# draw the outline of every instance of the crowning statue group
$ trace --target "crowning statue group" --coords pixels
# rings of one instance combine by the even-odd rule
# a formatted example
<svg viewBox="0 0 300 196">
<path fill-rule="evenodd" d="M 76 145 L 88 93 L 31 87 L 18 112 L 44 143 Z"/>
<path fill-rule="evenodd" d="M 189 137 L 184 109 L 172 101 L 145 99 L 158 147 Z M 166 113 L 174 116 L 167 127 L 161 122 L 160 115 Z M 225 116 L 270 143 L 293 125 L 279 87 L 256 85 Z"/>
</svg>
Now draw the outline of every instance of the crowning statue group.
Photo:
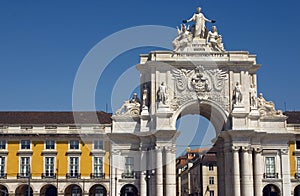
<svg viewBox="0 0 300 196">
<path fill-rule="evenodd" d="M 216 21 L 208 19 L 201 13 L 201 9 L 199 6 L 196 10 L 196 13 L 188 20 L 182 20 L 183 24 L 181 24 L 181 28 L 180 30 L 177 26 L 178 31 L 178 35 L 173 42 L 174 51 L 176 52 L 188 46 L 188 44 L 192 42 L 193 39 L 205 39 L 207 45 L 211 46 L 214 50 L 219 51 L 224 51 L 224 48 L 222 42 L 222 36 L 218 34 L 216 26 L 213 26 L 211 31 L 208 31 L 205 25 L 205 22 L 208 22 L 215 23 Z M 190 22 L 194 20 L 194 24 L 190 30 L 188 25 L 188 27 L 187 28 L 185 24 Z"/>
</svg>

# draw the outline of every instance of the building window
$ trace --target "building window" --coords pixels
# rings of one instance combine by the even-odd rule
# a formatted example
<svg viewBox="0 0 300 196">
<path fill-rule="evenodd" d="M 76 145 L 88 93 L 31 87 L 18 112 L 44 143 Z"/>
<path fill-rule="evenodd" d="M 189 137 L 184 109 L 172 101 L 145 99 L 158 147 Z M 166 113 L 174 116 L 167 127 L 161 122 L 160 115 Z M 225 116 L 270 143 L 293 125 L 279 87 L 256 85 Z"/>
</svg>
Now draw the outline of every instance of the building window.
<svg viewBox="0 0 300 196">
<path fill-rule="evenodd" d="M 93 177 L 102 178 L 103 176 L 103 158 L 101 157 L 94 157 L 94 169 L 93 173 L 94 171 Z"/>
<path fill-rule="evenodd" d="M 0 178 L 2 178 L 6 177 L 5 170 L 5 157 L 0 156 Z"/>
<path fill-rule="evenodd" d="M 297 168 L 295 176 L 298 180 L 300 177 L 300 157 L 297 157 Z"/>
<path fill-rule="evenodd" d="M 6 148 L 6 140 L 0 140 L 0 148 L 1 150 L 5 150 Z"/>
<path fill-rule="evenodd" d="M 209 191 L 209 195 L 212 196 L 214 196 L 214 191 L 210 190 L 212 191 Z"/>
<path fill-rule="evenodd" d="M 30 149 L 30 140 L 21 140 L 21 149 Z"/>
<path fill-rule="evenodd" d="M 212 185 L 214 184 L 214 177 L 209 177 L 209 184 Z"/>
<path fill-rule="evenodd" d="M 300 140 L 299 140 L 297 141 L 296 142 L 296 149 L 298 149 L 299 151 L 300 147 Z"/>
<path fill-rule="evenodd" d="M 76 187 L 73 187 L 71 192 L 71 196 L 80 196 L 81 195 L 81 191 L 79 187 L 78 186 L 74 186 Z"/>
<path fill-rule="evenodd" d="M 30 157 L 21 157 L 20 166 L 20 177 L 28 177 L 30 173 Z"/>
<path fill-rule="evenodd" d="M 69 160 L 70 158 L 69 167 L 69 177 L 74 177 L 72 178 L 76 177 L 75 178 L 79 177 L 79 157 L 70 157 Z"/>
<path fill-rule="evenodd" d="M 45 170 L 44 177 L 54 177 L 54 168 L 55 170 L 54 165 L 54 159 L 56 158 L 52 157 L 45 157 Z"/>
<path fill-rule="evenodd" d="M 71 140 L 70 143 L 70 149 L 79 149 L 79 140 Z"/>
<path fill-rule="evenodd" d="M 103 141 L 101 140 L 95 140 L 94 143 L 94 150 L 102 150 L 103 148 Z"/>
<path fill-rule="evenodd" d="M 125 173 L 122 174 L 122 177 L 125 178 L 134 178 L 134 158 L 132 157 L 126 157 L 125 160 Z"/>
<path fill-rule="evenodd" d="M 45 148 L 48 150 L 51 150 L 55 149 L 55 141 L 51 140 L 46 140 Z"/>
<path fill-rule="evenodd" d="M 211 163 L 209 163 L 209 171 L 213 171 L 214 169 L 214 165 Z"/>
<path fill-rule="evenodd" d="M 275 157 L 266 157 L 266 176 L 264 177 L 269 178 L 274 178 L 276 177 L 275 170 Z"/>
</svg>

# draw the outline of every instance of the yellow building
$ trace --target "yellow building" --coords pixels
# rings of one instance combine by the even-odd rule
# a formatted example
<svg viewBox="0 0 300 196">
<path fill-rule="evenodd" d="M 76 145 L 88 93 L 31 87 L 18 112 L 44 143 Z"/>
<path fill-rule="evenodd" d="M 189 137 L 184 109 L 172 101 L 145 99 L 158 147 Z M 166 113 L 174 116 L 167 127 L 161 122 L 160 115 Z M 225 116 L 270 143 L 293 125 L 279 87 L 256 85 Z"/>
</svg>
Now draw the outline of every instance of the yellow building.
<svg viewBox="0 0 300 196">
<path fill-rule="evenodd" d="M 111 132 L 111 115 L 103 112 L 4 112 L 0 112 L 0 196 L 5 194 L 23 196 L 27 195 L 30 186 L 31 195 L 46 195 L 50 196 L 61 195 L 109 195 L 110 174 L 109 155 L 109 141 L 105 135 Z"/>
</svg>

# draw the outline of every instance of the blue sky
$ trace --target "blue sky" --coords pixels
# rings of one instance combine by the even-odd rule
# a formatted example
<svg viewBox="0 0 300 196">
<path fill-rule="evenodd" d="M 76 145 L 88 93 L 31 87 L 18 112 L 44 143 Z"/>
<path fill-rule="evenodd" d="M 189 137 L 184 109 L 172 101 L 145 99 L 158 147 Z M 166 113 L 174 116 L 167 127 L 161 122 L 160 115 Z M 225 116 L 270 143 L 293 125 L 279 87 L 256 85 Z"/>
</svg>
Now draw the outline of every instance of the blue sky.
<svg viewBox="0 0 300 196">
<path fill-rule="evenodd" d="M 139 25 L 161 25 L 173 27 L 180 25 L 181 20 L 189 18 L 199 4 L 206 16 L 216 20 L 219 33 L 223 35 L 223 39 L 227 50 L 246 50 L 257 55 L 257 62 L 263 65 L 258 73 L 259 91 L 264 93 L 266 99 L 273 100 L 279 109 L 284 109 L 285 101 L 288 110 L 300 110 L 299 74 L 300 70 L 299 50 L 300 40 L 300 17 L 298 13 L 300 6 L 300 2 L 295 0 L 279 1 L 265 1 L 257 0 L 245 1 L 229 0 L 225 1 L 209 0 L 161 1 L 157 0 L 147 1 L 140 0 L 118 1 L 77 1 L 70 0 L 38 1 L 29 0 L 25 1 L 0 1 L 0 65 L 1 69 L 0 86 L 1 91 L 0 102 L 0 110 L 4 111 L 17 110 L 72 110 L 72 87 L 77 70 L 82 60 L 92 47 L 106 37 L 120 30 Z M 105 110 L 107 105 L 110 111 L 110 94 L 109 84 L 116 80 L 123 71 L 137 63 L 139 58 L 139 53 L 147 53 L 154 48 L 141 48 L 125 53 L 113 61 L 107 70 L 107 75 L 100 80 L 95 99 L 96 109 Z M 105 82 L 105 89 L 100 86 Z"/>
<path fill-rule="evenodd" d="M 70 0 L 32 1 L 13 1 L 0 1 L 0 66 L 1 70 L 0 85 L 1 92 L 0 101 L 0 111 L 68 111 L 72 110 L 72 93 L 74 80 L 78 69 L 83 59 L 94 46 L 105 38 L 121 30 L 142 25 L 161 25 L 171 27 L 179 26 L 182 20 L 190 18 L 198 5 L 202 6 L 203 13 L 209 18 L 216 20 L 219 33 L 223 35 L 223 41 L 227 50 L 245 50 L 257 55 L 257 63 L 263 64 L 258 73 L 258 86 L 259 92 L 263 92 L 266 99 L 274 101 L 278 109 L 285 110 L 285 102 L 287 110 L 300 110 L 300 95 L 299 84 L 300 62 L 299 58 L 300 34 L 300 2 L 295 0 L 278 1 L 258 0 L 189 0 L 181 1 L 177 0 L 169 1 L 153 0 L 149 1 L 139 0 L 118 1 L 92 0 L 88 1 Z M 157 48 L 143 47 L 125 52 L 113 60 L 107 67 L 100 79 L 95 94 L 95 103 L 97 110 L 104 110 L 108 107 L 108 112 L 121 105 L 121 98 L 130 96 L 131 92 L 122 96 L 113 91 L 115 83 L 126 70 L 131 69 L 139 62 L 139 53 L 146 53 Z M 114 100 L 112 94 L 120 99 Z"/>
</svg>

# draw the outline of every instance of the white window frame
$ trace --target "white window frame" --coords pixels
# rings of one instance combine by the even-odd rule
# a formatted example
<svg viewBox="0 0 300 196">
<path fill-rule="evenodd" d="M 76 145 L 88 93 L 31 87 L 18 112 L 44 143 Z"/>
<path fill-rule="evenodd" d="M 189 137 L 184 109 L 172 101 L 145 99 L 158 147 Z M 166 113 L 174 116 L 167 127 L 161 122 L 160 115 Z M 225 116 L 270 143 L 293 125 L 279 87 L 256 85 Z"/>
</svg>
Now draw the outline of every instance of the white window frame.
<svg viewBox="0 0 300 196">
<path fill-rule="evenodd" d="M 0 141 L 0 146 L 3 145 L 2 143 L 4 143 L 4 144 L 4 148 L 0 148 L 0 150 L 6 150 L 7 148 L 7 141 L 2 139 Z"/>
<path fill-rule="evenodd" d="M 28 168 L 29 172 L 30 175 L 31 173 L 31 156 L 20 156 L 19 159 L 19 174 L 24 174 L 20 171 L 22 171 L 21 167 L 22 168 L 21 166 L 22 164 L 22 158 L 29 158 Z"/>
<path fill-rule="evenodd" d="M 54 156 L 44 156 L 44 173 L 45 177 L 54 177 L 56 173 L 56 157 Z M 49 158 L 53 158 L 53 176 L 48 175 L 50 176 L 47 176 L 46 173 L 46 169 L 47 171 L 46 164 L 46 159 Z"/>
<path fill-rule="evenodd" d="M 273 174 L 274 174 L 274 178 L 276 178 L 276 157 L 274 156 L 266 156 L 265 159 L 265 168 L 266 178 L 272 178 L 267 176 Z M 269 164 L 266 162 L 268 162 L 267 160 L 269 159 L 273 159 L 273 162 L 274 166 L 273 164 L 274 169 L 273 167 L 274 172 L 272 174 L 271 172 L 267 173 L 269 172 L 267 171 L 272 169 L 267 167 L 270 166 L 266 164 Z M 271 164 L 270 165 L 271 167 Z"/>
<path fill-rule="evenodd" d="M 210 176 L 209 179 L 209 185 L 214 185 L 215 184 L 215 180 L 214 177 Z"/>
<path fill-rule="evenodd" d="M 125 174 L 132 174 L 130 173 L 134 172 L 134 157 L 128 157 L 130 156 L 126 157 L 125 158 L 125 163 L 124 167 L 126 168 L 124 168 Z M 132 161 L 133 162 L 129 164 L 128 165 L 127 160 L 131 159 Z M 133 167 L 129 168 L 129 170 L 127 170 L 127 166 L 129 166 L 130 165 Z"/>
<path fill-rule="evenodd" d="M 54 140 L 45 140 L 45 141 L 44 145 L 45 143 L 44 149 L 47 150 L 55 150 L 56 148 L 56 141 Z M 47 142 L 53 142 L 54 148 L 52 149 L 47 149 Z"/>
<path fill-rule="evenodd" d="M 5 176 L 6 172 L 7 158 L 6 156 L 1 156 L 0 159 L 0 178 L 6 177 Z M 3 160 L 4 158 L 4 162 L 2 165 Z M 2 171 L 3 169 L 3 173 Z"/>
<path fill-rule="evenodd" d="M 69 159 L 68 162 L 68 172 L 71 177 L 73 177 L 75 176 L 71 176 L 71 159 L 73 158 L 77 158 L 78 160 L 78 170 L 77 168 L 78 172 L 77 173 L 79 176 L 80 172 L 80 157 L 78 156 L 69 156 L 68 159 Z"/>
<path fill-rule="evenodd" d="M 93 156 L 92 165 L 93 163 L 93 174 L 97 176 L 97 174 L 99 175 L 104 173 L 104 157 L 102 156 Z M 95 168 L 95 158 L 99 158 L 102 159 L 102 171 L 98 172 L 100 173 L 96 173 Z"/>
<path fill-rule="evenodd" d="M 103 150 L 104 148 L 104 141 L 102 140 L 94 140 L 93 143 L 93 150 Z M 102 145 L 102 148 L 96 148 L 96 146 L 98 146 L 101 141 Z M 96 142 L 97 144 L 98 145 L 95 144 Z"/>
<path fill-rule="evenodd" d="M 69 150 L 80 150 L 80 141 L 78 140 L 70 140 L 69 143 Z M 76 149 L 70 147 L 72 146 L 70 145 L 73 145 L 72 142 L 78 142 L 78 148 L 74 148 Z"/>
<path fill-rule="evenodd" d="M 20 150 L 31 150 L 32 148 L 31 144 L 32 146 L 32 144 L 31 140 L 27 139 L 23 139 L 25 140 L 20 140 Z M 22 146 L 22 141 L 29 141 L 29 149 L 25 148 L 27 149 L 23 149 Z"/>
</svg>

